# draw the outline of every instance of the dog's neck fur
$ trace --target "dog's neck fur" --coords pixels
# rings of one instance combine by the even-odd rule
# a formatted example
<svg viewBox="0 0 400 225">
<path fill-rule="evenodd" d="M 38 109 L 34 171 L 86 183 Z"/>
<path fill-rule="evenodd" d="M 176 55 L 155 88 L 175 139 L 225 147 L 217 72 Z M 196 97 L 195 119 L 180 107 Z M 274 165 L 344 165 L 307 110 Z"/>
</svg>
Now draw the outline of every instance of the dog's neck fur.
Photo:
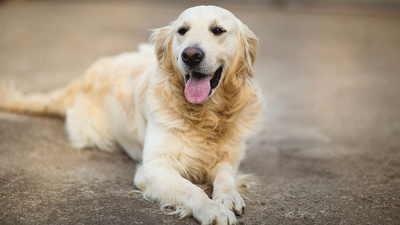
<svg viewBox="0 0 400 225">
<path fill-rule="evenodd" d="M 239 60 L 237 60 L 233 69 L 228 69 L 225 75 L 221 80 L 219 86 L 213 96 L 200 105 L 189 103 L 184 96 L 184 80 L 182 74 L 171 73 L 171 71 L 177 71 L 172 64 L 158 69 L 157 77 L 153 87 L 152 98 L 157 99 L 157 104 L 152 104 L 151 113 L 164 112 L 169 109 L 172 112 L 154 116 L 158 119 L 157 123 L 162 124 L 165 128 L 169 129 L 178 136 L 183 135 L 187 137 L 181 139 L 192 143 L 184 143 L 188 146 L 197 146 L 193 150 L 201 152 L 201 158 L 189 159 L 184 157 L 190 157 L 190 154 L 180 156 L 183 161 L 190 161 L 190 163 L 182 162 L 187 171 L 180 171 L 183 176 L 195 183 L 203 183 L 210 179 L 205 171 L 211 171 L 200 169 L 206 167 L 212 168 L 217 162 L 226 161 L 233 163 L 233 161 L 242 158 L 244 147 L 244 139 L 258 119 L 262 106 L 258 93 L 246 72 L 244 64 Z M 164 109 L 159 111 L 159 107 Z"/>
</svg>

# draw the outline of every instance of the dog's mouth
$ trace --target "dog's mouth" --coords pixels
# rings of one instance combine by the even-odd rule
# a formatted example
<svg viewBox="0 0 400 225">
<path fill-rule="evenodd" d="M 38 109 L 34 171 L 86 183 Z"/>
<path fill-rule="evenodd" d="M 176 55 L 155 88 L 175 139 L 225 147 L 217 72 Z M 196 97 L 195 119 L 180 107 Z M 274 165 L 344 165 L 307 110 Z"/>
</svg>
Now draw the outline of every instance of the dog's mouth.
<svg viewBox="0 0 400 225">
<path fill-rule="evenodd" d="M 214 73 L 210 74 L 203 74 L 199 72 L 194 71 L 190 71 L 185 77 L 185 82 L 186 84 L 184 93 L 187 100 L 194 104 L 199 104 L 203 103 L 212 92 L 212 90 L 218 86 L 221 76 L 223 69 L 221 65 Z"/>
</svg>

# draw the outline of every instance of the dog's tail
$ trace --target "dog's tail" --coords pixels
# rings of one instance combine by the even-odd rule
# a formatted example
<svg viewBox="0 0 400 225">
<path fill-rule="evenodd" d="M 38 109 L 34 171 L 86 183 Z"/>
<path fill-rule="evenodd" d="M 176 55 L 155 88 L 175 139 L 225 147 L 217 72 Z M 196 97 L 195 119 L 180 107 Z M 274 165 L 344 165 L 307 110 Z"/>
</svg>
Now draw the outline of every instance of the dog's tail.
<svg viewBox="0 0 400 225">
<path fill-rule="evenodd" d="M 68 107 L 71 106 L 74 99 L 80 88 L 81 83 L 80 80 L 75 80 L 67 86 L 63 88 L 51 91 L 47 93 L 39 93 L 23 94 L 19 91 L 12 85 L 3 81 L 0 81 L 0 110 L 31 114 L 40 115 L 47 115 L 52 116 L 65 117 L 65 112 Z"/>
</svg>

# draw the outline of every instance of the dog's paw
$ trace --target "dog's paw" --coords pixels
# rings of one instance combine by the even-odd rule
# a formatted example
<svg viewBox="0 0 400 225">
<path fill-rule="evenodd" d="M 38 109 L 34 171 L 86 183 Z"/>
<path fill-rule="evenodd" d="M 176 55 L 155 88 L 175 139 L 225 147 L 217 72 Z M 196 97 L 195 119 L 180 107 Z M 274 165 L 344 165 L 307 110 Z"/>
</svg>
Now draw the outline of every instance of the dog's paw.
<svg viewBox="0 0 400 225">
<path fill-rule="evenodd" d="M 224 205 L 234 213 L 239 216 L 243 214 L 245 209 L 245 205 L 244 201 L 240 195 L 237 190 L 222 190 L 220 191 L 216 190 L 213 194 L 213 200 L 217 202 L 221 203 Z"/>
<path fill-rule="evenodd" d="M 210 200 L 210 201 L 204 204 L 198 205 L 200 206 L 193 210 L 193 217 L 197 220 L 203 225 L 236 225 L 237 221 L 235 215 L 227 208 L 223 205 L 217 202 Z"/>
</svg>

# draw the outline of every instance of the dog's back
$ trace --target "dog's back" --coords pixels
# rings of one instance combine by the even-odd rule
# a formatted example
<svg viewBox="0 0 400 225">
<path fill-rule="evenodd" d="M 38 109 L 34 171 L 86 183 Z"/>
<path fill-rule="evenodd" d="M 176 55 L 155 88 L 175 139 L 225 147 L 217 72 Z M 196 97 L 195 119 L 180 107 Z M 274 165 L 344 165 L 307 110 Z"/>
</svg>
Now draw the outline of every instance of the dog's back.
<svg viewBox="0 0 400 225">
<path fill-rule="evenodd" d="M 99 60 L 87 69 L 83 77 L 76 79 L 66 86 L 46 93 L 35 93 L 23 94 L 12 86 L 2 81 L 0 85 L 0 110 L 37 115 L 54 116 L 65 118 L 69 142 L 75 147 L 82 148 L 93 147 L 104 151 L 111 152 L 118 150 L 122 147 L 126 149 L 134 149 L 127 153 L 133 158 L 140 159 L 141 155 L 141 141 L 138 141 L 139 136 L 145 136 L 138 131 L 143 129 L 145 123 L 140 115 L 141 109 L 135 108 L 140 98 L 135 98 L 136 94 L 143 95 L 148 85 L 148 75 L 156 63 L 155 57 L 151 45 L 143 45 L 139 47 L 139 52 L 131 53 L 124 53 L 114 57 L 107 57 Z M 131 126 L 127 128 L 127 124 L 137 124 L 141 129 Z"/>
</svg>

